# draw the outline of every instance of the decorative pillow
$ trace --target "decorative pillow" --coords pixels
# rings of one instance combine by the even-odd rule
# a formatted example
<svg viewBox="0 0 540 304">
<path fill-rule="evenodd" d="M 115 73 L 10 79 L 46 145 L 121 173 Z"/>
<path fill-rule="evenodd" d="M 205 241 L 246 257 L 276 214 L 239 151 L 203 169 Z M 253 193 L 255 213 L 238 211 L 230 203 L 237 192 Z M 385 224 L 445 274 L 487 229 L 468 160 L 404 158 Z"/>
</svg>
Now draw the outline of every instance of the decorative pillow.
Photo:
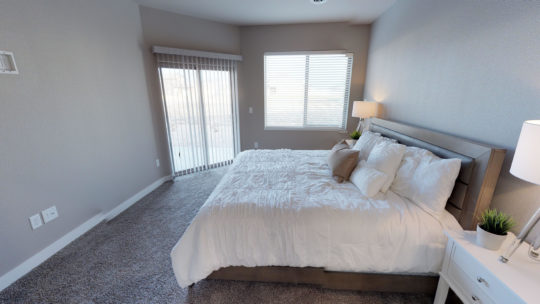
<svg viewBox="0 0 540 304">
<path fill-rule="evenodd" d="M 437 217 L 441 216 L 447 201 L 450 196 L 461 167 L 461 159 L 442 159 L 427 150 L 414 147 L 407 147 L 404 157 L 398 170 L 391 188 L 393 192 L 409 199 L 427 212 Z"/>
<path fill-rule="evenodd" d="M 389 188 L 393 181 L 396 173 L 399 167 L 405 152 L 406 146 L 388 141 L 381 141 L 375 146 L 369 155 L 366 166 L 376 169 L 386 174 L 386 179 L 381 189 L 382 192 L 386 192 Z"/>
<path fill-rule="evenodd" d="M 359 156 L 359 158 L 366 161 L 371 151 L 378 142 L 381 141 L 381 137 L 379 133 L 375 133 L 368 131 L 364 131 L 353 147 L 352 149 L 360 151 Z"/>
<path fill-rule="evenodd" d="M 387 175 L 373 168 L 367 167 L 365 161 L 361 160 L 356 167 L 352 172 L 350 176 L 350 180 L 360 191 L 363 195 L 368 197 L 372 197 L 379 193 L 386 180 Z"/>
<path fill-rule="evenodd" d="M 348 149 L 348 145 L 344 144 L 338 144 L 333 147 L 328 158 L 328 164 L 331 170 L 333 178 L 339 183 L 343 182 L 344 180 L 348 180 L 350 175 L 352 171 L 358 163 L 358 151 L 350 149 Z"/>
</svg>

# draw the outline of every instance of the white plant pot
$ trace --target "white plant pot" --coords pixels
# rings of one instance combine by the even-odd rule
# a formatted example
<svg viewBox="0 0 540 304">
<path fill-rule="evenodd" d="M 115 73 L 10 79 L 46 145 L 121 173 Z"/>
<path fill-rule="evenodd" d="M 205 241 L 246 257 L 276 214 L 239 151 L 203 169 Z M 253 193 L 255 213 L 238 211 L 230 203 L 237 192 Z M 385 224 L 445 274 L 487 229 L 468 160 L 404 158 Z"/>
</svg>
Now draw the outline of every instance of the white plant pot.
<svg viewBox="0 0 540 304">
<path fill-rule="evenodd" d="M 506 239 L 507 235 L 498 235 L 488 232 L 483 229 L 478 225 L 477 224 L 477 228 L 476 241 L 477 245 L 490 250 L 498 250 Z"/>
<path fill-rule="evenodd" d="M 355 144 L 358 141 L 354 139 L 346 139 L 345 141 L 349 146 L 350 147 L 352 148 Z"/>
</svg>

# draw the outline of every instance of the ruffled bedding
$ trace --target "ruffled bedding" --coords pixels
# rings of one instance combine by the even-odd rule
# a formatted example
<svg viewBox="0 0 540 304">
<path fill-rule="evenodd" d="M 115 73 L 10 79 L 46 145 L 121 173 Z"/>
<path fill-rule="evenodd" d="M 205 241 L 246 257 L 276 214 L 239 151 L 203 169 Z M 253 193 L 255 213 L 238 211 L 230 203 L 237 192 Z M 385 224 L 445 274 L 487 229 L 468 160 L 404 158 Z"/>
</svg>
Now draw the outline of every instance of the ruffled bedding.
<svg viewBox="0 0 540 304">
<path fill-rule="evenodd" d="M 230 266 L 267 266 L 322 267 L 328 270 L 341 271 L 420 274 L 435 273 L 440 270 L 446 242 L 443 229 L 460 230 L 461 228 L 453 216 L 446 212 L 438 219 L 427 213 L 410 201 L 390 191 L 367 198 L 350 182 L 338 183 L 333 180 L 325 161 L 329 151 L 309 150 L 251 150 L 240 153 L 227 173 L 202 207 L 171 252 L 173 269 L 179 285 L 184 287 L 203 279 L 219 268 Z"/>
</svg>

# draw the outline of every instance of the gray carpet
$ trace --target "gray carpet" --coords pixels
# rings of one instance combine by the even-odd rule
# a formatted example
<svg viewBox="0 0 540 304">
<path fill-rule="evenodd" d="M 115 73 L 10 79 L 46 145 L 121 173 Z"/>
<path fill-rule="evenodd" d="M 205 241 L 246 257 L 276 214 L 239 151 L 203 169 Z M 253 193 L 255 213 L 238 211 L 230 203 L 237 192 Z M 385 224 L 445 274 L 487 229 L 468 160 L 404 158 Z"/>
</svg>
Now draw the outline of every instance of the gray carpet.
<svg viewBox="0 0 540 304">
<path fill-rule="evenodd" d="M 273 303 L 431 303 L 433 299 L 428 296 L 385 293 L 336 291 L 301 285 L 205 280 L 195 284 L 193 288 L 180 288 L 175 281 L 171 266 L 169 254 L 172 248 L 227 169 L 222 168 L 178 178 L 163 185 L 110 222 L 101 224 L 69 245 L 37 268 L 0 293 L 0 303 Z"/>
</svg>

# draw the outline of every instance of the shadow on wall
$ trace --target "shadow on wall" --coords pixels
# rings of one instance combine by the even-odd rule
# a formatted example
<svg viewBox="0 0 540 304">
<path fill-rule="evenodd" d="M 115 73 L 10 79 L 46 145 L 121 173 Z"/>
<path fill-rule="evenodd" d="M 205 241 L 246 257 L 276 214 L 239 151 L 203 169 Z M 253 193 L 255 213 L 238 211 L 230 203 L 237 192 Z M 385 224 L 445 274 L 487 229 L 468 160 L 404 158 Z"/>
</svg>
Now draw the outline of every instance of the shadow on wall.
<svg viewBox="0 0 540 304">
<path fill-rule="evenodd" d="M 151 46 L 141 42 L 140 47 L 144 61 L 145 77 L 148 89 L 148 96 L 153 125 L 154 139 L 155 139 L 162 167 L 162 175 L 170 174 L 172 170 L 172 167 L 170 155 L 168 147 L 168 141 L 166 136 L 167 132 L 164 117 L 159 85 L 157 67 L 156 61 L 151 51 Z"/>
<path fill-rule="evenodd" d="M 529 219 L 540 206 L 540 187 L 522 180 L 513 176 L 509 171 L 509 166 L 505 165 L 502 170 L 500 179 L 497 185 L 495 195 L 491 207 L 499 209 L 512 214 L 517 224 L 512 230 L 516 233 L 520 231 Z M 540 236 L 540 225 L 537 226 L 530 235 L 528 241 L 532 241 L 536 236 Z"/>
</svg>

